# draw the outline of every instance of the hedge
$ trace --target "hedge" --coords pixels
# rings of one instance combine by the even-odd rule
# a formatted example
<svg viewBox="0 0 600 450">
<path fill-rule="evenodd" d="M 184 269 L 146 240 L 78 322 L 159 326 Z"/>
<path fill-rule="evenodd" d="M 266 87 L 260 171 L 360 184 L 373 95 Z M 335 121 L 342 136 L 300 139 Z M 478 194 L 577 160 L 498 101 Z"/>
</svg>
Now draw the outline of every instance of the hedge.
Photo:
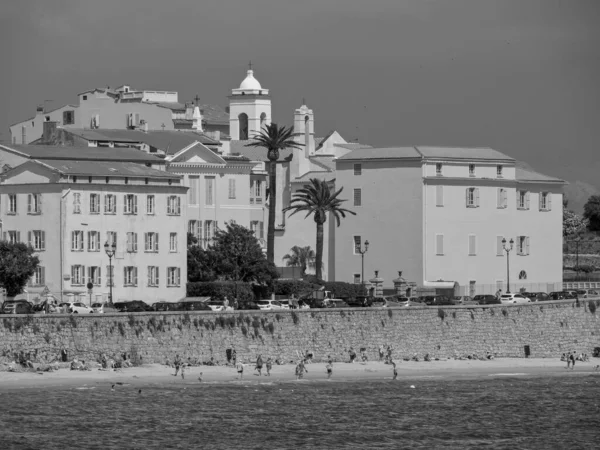
<svg viewBox="0 0 600 450">
<path fill-rule="evenodd" d="M 239 301 L 254 301 L 255 297 L 250 283 L 227 281 L 214 281 L 210 282 L 187 282 L 187 297 L 196 297 L 209 296 L 215 299 L 220 300 L 227 296 L 231 300 L 235 298 L 236 288 L 237 283 L 237 297 Z"/>
</svg>

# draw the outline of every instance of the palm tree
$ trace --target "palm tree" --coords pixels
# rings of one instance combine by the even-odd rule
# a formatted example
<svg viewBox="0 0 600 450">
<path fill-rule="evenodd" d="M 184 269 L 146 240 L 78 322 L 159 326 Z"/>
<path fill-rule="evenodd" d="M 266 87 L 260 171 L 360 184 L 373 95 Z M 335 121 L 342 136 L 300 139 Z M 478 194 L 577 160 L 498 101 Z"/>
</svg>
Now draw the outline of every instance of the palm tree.
<svg viewBox="0 0 600 450">
<path fill-rule="evenodd" d="M 342 192 L 343 188 L 333 193 L 328 182 L 312 178 L 309 185 L 305 185 L 294 194 L 289 207 L 285 208 L 283 212 L 293 211 L 291 215 L 301 211 L 307 211 L 305 218 L 312 214 L 317 227 L 316 244 L 316 278 L 322 279 L 323 234 L 323 226 L 326 221 L 327 213 L 331 213 L 336 220 L 338 228 L 340 225 L 341 218 L 345 218 L 346 213 L 356 215 L 355 212 L 342 208 L 341 205 L 345 200 L 338 199 L 338 195 Z"/>
<path fill-rule="evenodd" d="M 285 260 L 288 267 L 293 266 L 301 266 L 301 275 L 303 278 L 306 274 L 306 269 L 314 267 L 315 253 L 309 246 L 304 247 L 294 246 L 290 249 L 290 253 L 285 255 L 282 259 Z"/>
<path fill-rule="evenodd" d="M 269 160 L 269 193 L 268 191 L 269 205 L 268 230 L 267 237 L 267 260 L 274 264 L 275 217 L 276 213 L 276 163 L 279 158 L 279 150 L 290 148 L 301 148 L 301 145 L 293 140 L 294 135 L 294 131 L 293 127 L 286 128 L 285 126 L 279 127 L 276 123 L 271 123 L 263 128 L 260 133 L 254 135 L 251 142 L 245 145 L 248 147 L 262 147 L 267 149 L 267 156 Z"/>
</svg>

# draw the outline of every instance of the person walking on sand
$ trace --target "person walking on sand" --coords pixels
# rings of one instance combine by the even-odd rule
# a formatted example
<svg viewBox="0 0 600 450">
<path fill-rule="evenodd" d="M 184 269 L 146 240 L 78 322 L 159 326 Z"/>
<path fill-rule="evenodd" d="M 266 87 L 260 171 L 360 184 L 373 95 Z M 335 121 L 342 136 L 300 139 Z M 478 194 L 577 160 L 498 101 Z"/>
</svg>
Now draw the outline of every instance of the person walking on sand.
<svg viewBox="0 0 600 450">
<path fill-rule="evenodd" d="M 308 372 L 308 371 L 305 366 L 303 361 L 301 360 L 296 367 L 296 376 L 298 380 L 303 378 L 304 372 Z"/>
<path fill-rule="evenodd" d="M 175 372 L 174 376 L 177 376 L 179 372 L 181 364 L 181 360 L 178 354 L 176 354 L 174 362 Z"/>
<path fill-rule="evenodd" d="M 261 376 L 262 374 L 262 370 L 263 362 L 261 354 L 259 354 L 257 358 L 255 369 L 256 370 L 258 371 L 258 376 Z"/>
<path fill-rule="evenodd" d="M 241 380 L 243 377 L 244 366 L 242 362 L 240 361 L 238 361 L 236 365 L 237 372 L 238 374 L 238 378 Z"/>
<path fill-rule="evenodd" d="M 355 359 L 356 359 L 356 354 L 352 346 L 349 351 L 350 363 L 354 363 Z"/>
<path fill-rule="evenodd" d="M 266 366 L 267 376 L 270 376 L 270 372 L 272 368 L 272 360 L 269 356 L 266 362 Z"/>
<path fill-rule="evenodd" d="M 391 363 L 393 367 L 393 380 L 396 380 L 397 378 L 398 373 L 396 365 L 396 363 L 392 361 Z"/>
<path fill-rule="evenodd" d="M 574 368 L 576 359 L 575 358 L 575 351 L 574 351 L 570 353 L 569 358 L 571 365 L 571 370 L 575 369 Z"/>
<path fill-rule="evenodd" d="M 382 345 L 380 345 L 379 350 L 379 358 L 380 362 L 383 361 L 384 357 L 384 346 Z"/>
<path fill-rule="evenodd" d="M 185 374 L 184 376 L 185 370 L 185 364 L 181 364 L 181 378 L 184 379 L 185 379 Z"/>
<path fill-rule="evenodd" d="M 332 368 L 333 370 L 332 364 L 330 361 L 326 366 L 327 375 L 327 379 L 330 379 L 332 375 Z"/>
</svg>

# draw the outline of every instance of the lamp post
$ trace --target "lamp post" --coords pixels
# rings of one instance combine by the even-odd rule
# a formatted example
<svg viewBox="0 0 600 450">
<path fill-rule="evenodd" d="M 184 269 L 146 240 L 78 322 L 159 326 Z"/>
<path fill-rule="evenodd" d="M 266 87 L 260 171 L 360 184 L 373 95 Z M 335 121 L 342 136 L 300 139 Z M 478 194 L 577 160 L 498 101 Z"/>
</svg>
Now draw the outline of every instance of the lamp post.
<svg viewBox="0 0 600 450">
<path fill-rule="evenodd" d="M 503 238 L 502 241 L 503 250 L 506 252 L 507 258 L 507 288 L 506 293 L 509 294 L 510 292 L 510 284 L 509 263 L 509 254 L 510 252 L 513 248 L 514 244 L 514 240 L 511 238 L 509 242 L 509 246 L 506 246 L 507 242 L 505 238 Z"/>
<path fill-rule="evenodd" d="M 109 258 L 109 272 L 110 276 L 109 283 L 109 304 L 112 305 L 113 301 L 112 290 L 114 274 L 113 273 L 112 258 L 114 257 L 116 250 L 116 243 L 113 241 L 110 245 L 107 240 L 104 245 L 105 252 Z"/>
<path fill-rule="evenodd" d="M 369 241 L 367 239 L 364 244 L 364 249 L 360 246 L 356 249 L 361 256 L 361 278 L 362 288 L 363 296 L 365 292 L 364 277 L 364 255 L 368 250 L 369 245 Z"/>
</svg>

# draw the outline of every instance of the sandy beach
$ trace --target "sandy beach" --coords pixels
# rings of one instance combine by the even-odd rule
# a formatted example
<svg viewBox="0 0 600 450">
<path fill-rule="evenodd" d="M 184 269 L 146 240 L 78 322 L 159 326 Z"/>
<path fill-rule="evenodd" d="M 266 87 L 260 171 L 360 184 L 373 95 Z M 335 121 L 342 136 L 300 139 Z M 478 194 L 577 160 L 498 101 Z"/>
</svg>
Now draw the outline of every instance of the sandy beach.
<svg viewBox="0 0 600 450">
<path fill-rule="evenodd" d="M 158 364 L 153 364 L 116 370 L 101 370 L 81 371 L 64 368 L 51 372 L 0 372 L 0 390 L 45 387 L 72 388 L 111 387 L 111 385 L 140 387 L 147 386 L 179 386 L 184 387 L 188 385 L 233 383 L 238 384 L 255 384 L 262 383 L 327 381 L 325 363 L 311 363 L 306 366 L 308 371 L 302 380 L 296 380 L 294 364 L 274 365 L 269 378 L 263 366 L 263 376 L 258 376 L 253 364 L 245 364 L 243 380 L 239 380 L 235 368 L 231 366 L 198 366 L 186 368 L 185 379 L 173 376 L 174 368 Z M 464 380 L 498 377 L 570 376 L 593 375 L 600 376 L 600 370 L 594 369 L 600 362 L 599 358 L 593 358 L 588 362 L 577 361 L 574 370 L 566 370 L 566 364 L 557 359 L 537 359 L 504 358 L 491 360 L 453 360 L 422 362 L 397 362 L 398 372 L 397 382 L 425 379 Z M 331 381 L 384 380 L 392 380 L 392 366 L 379 362 L 370 361 L 365 363 L 334 363 Z M 202 382 L 198 380 L 202 372 Z"/>
</svg>

